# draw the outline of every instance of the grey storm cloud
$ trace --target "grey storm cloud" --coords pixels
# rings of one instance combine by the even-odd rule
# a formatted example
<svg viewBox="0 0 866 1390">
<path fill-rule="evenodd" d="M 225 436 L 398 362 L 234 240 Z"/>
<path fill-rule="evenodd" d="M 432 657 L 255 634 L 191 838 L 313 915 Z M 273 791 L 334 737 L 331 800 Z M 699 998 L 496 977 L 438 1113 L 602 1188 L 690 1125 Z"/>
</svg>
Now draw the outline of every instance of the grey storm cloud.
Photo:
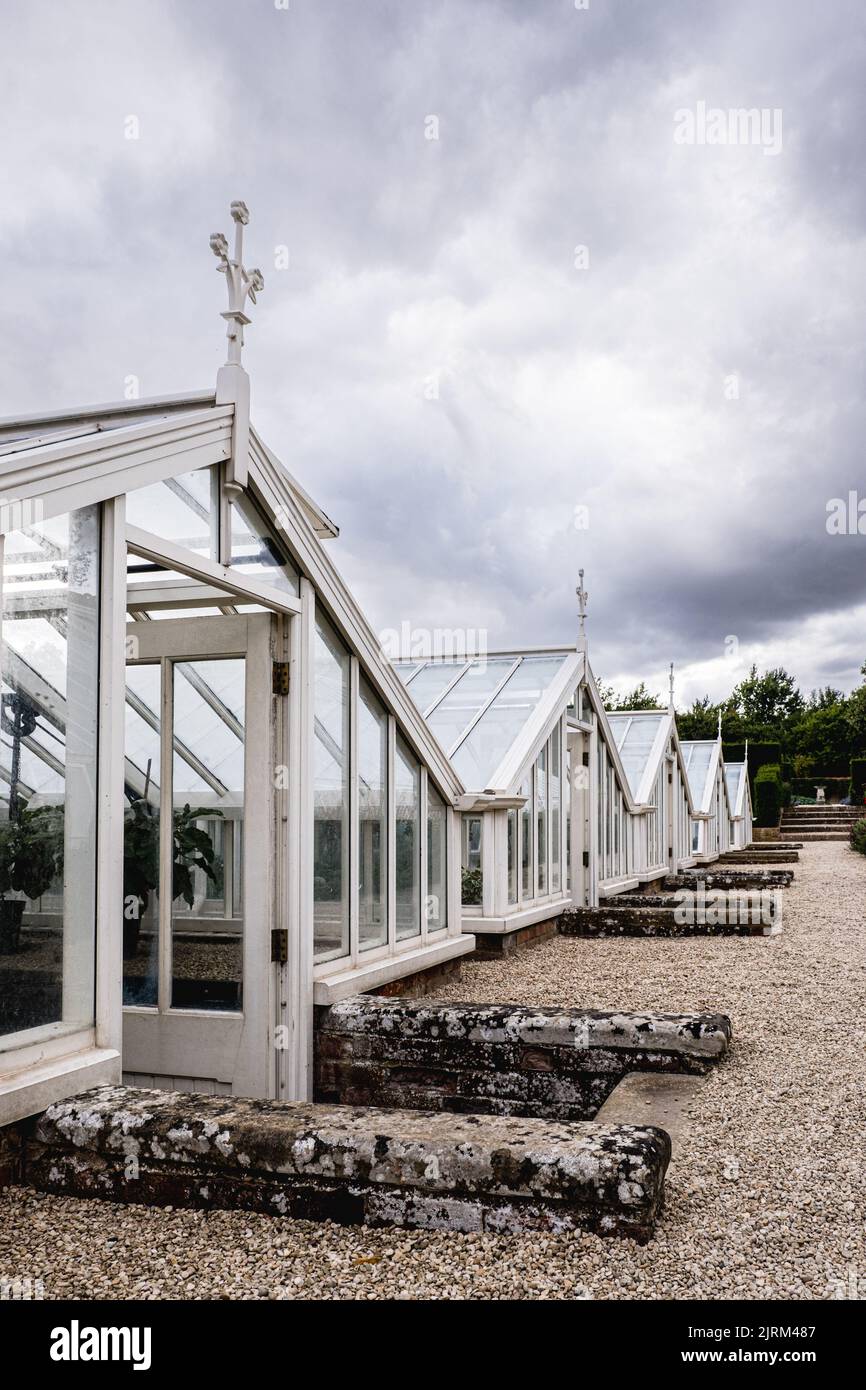
<svg viewBox="0 0 866 1390">
<path fill-rule="evenodd" d="M 679 667 L 678 697 L 724 693 L 750 662 L 789 665 L 804 685 L 852 685 L 866 653 L 864 537 L 826 533 L 827 501 L 865 487 L 864 468 L 864 18 L 858 0 L 698 3 L 693 0 L 538 0 L 364 1 L 184 0 L 72 0 L 50 8 L 2 0 L 2 273 L 4 305 L 16 337 L 2 378 L 3 414 L 118 398 L 132 375 L 146 396 L 200 388 L 213 381 L 222 354 L 222 293 L 206 238 L 228 224 L 228 201 L 242 196 L 252 208 L 246 246 L 267 284 L 246 339 L 255 420 L 270 444 L 343 529 L 331 551 L 377 628 L 484 628 L 491 645 L 567 641 L 575 635 L 577 567 L 586 567 L 593 662 L 607 679 L 661 681 L 669 659 Z M 782 149 L 676 143 L 676 113 L 698 107 L 781 112 Z"/>
</svg>

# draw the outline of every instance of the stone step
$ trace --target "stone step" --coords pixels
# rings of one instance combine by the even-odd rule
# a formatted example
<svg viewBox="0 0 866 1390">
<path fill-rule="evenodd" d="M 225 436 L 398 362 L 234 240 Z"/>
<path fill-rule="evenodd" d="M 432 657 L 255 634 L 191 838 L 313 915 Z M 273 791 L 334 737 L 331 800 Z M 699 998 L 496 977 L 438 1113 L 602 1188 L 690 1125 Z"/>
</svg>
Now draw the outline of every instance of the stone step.
<svg viewBox="0 0 866 1390">
<path fill-rule="evenodd" d="M 793 881 L 794 870 L 781 868 L 739 868 L 717 869 L 712 866 L 690 868 L 680 874 L 668 876 L 656 882 L 666 891 L 684 887 L 694 887 L 697 882 L 703 882 L 707 888 L 738 888 L 787 887 Z"/>
<path fill-rule="evenodd" d="M 674 906 L 666 907 L 615 906 L 616 899 L 611 899 L 598 908 L 573 908 L 563 912 L 557 920 L 561 935 L 593 938 L 614 937 L 691 938 L 713 936 L 773 936 L 781 933 L 774 909 L 767 906 L 766 912 L 759 913 L 740 911 L 738 906 L 732 902 L 728 911 L 723 913 L 708 903 L 701 909 L 697 904 L 694 912 L 688 915 L 678 911 Z M 723 916 L 724 920 L 716 921 L 716 916 Z"/>
<path fill-rule="evenodd" d="M 782 815 L 781 825 L 801 826 L 805 828 L 816 824 L 821 825 L 827 824 L 849 826 L 864 818 L 859 816 L 835 816 L 819 815 L 807 817 Z"/>
<path fill-rule="evenodd" d="M 805 831 L 801 833 L 801 838 L 803 842 L 810 843 L 821 841 L 848 841 L 851 834 L 847 831 L 841 831 L 833 829 L 828 829 L 821 831 Z"/>
<path fill-rule="evenodd" d="M 772 851 L 794 849 L 799 849 L 803 847 L 802 842 L 798 840 L 780 839 L 767 839 L 759 841 L 754 841 L 744 848 L 750 852 L 754 850 L 763 851 Z"/>
<path fill-rule="evenodd" d="M 679 1075 L 660 1075 L 641 1073 L 631 1073 L 620 1081 L 600 1110 L 597 1117 L 598 1123 L 621 1124 L 645 1124 L 663 1129 L 670 1137 L 672 1148 L 672 1160 L 676 1158 L 691 1125 L 693 1108 L 706 1082 L 706 1077 Z"/>
<path fill-rule="evenodd" d="M 42 1191 L 128 1203 L 250 1210 L 300 1219 L 356 1224 L 512 1234 L 533 1231 L 564 1233 L 585 1229 L 605 1235 L 628 1235 L 645 1242 L 652 1234 L 661 1208 L 672 1143 L 665 1131 L 646 1125 L 604 1124 L 263 1101 L 105 1086 L 53 1105 L 41 1117 L 26 1152 L 27 1182 Z"/>
<path fill-rule="evenodd" d="M 781 850 L 775 851 L 764 848 L 760 850 L 744 850 L 730 851 L 722 854 L 716 862 L 721 865 L 744 863 L 755 864 L 779 865 L 799 862 L 799 852 L 795 850 Z"/>
</svg>

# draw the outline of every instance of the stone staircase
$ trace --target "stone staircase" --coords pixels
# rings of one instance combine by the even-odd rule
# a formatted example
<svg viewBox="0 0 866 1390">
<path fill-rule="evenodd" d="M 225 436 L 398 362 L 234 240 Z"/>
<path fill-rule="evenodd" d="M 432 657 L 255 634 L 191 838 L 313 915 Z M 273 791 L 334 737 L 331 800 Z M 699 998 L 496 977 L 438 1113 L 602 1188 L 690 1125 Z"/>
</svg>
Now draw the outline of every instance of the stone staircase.
<svg viewBox="0 0 866 1390">
<path fill-rule="evenodd" d="M 852 824 L 866 813 L 866 807 L 851 805 L 833 804 L 802 805 L 787 807 L 783 813 L 780 830 L 781 837 L 794 836 L 803 841 L 847 841 Z"/>
</svg>

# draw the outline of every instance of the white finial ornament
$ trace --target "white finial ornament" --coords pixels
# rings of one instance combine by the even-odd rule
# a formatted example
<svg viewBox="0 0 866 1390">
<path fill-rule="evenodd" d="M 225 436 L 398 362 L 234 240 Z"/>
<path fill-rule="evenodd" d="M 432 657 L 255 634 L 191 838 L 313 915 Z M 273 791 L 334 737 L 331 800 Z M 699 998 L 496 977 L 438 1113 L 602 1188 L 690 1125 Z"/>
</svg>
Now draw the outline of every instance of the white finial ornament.
<svg viewBox="0 0 866 1390">
<path fill-rule="evenodd" d="M 718 712 L 718 716 L 717 737 L 718 741 L 721 742 L 722 736 L 722 712 L 720 707 Z"/>
<path fill-rule="evenodd" d="M 671 661 L 669 671 L 669 706 L 672 710 L 674 707 L 674 663 Z"/>
<path fill-rule="evenodd" d="M 240 365 L 244 326 L 251 321 L 245 311 L 246 299 L 256 304 L 256 294 L 264 288 L 263 276 L 257 267 L 247 271 L 243 264 L 243 229 L 249 220 L 249 213 L 245 204 L 240 200 L 231 202 L 230 211 L 235 224 L 235 237 L 234 256 L 230 259 L 228 241 L 223 233 L 213 233 L 210 238 L 211 249 L 220 262 L 218 271 L 225 274 L 228 291 L 229 309 L 221 314 L 228 324 L 227 332 L 228 346 L 227 365 Z"/>
<path fill-rule="evenodd" d="M 580 643 L 584 646 L 586 641 L 585 632 L 585 622 L 587 610 L 588 594 L 583 585 L 584 575 L 584 571 L 581 567 L 579 571 L 579 584 L 575 591 L 578 599 L 579 610 L 579 633 Z"/>
</svg>

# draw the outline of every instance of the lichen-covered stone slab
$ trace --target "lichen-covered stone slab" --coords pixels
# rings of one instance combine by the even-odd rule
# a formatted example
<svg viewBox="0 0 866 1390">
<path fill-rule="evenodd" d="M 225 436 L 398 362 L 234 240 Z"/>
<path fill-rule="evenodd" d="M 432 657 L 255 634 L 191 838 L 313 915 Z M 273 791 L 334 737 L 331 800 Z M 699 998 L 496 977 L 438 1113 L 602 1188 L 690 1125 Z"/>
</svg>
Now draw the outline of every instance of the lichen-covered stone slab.
<svg viewBox="0 0 866 1390">
<path fill-rule="evenodd" d="M 304 1218 L 470 1231 L 589 1230 L 648 1239 L 661 1208 L 671 1142 L 664 1131 L 645 1125 L 614 1125 L 260 1101 L 105 1086 L 54 1105 L 41 1117 L 27 1151 L 27 1180 L 41 1190 L 129 1202 L 242 1208 Z"/>
<path fill-rule="evenodd" d="M 789 869 L 733 868 L 717 870 L 702 868 L 695 868 L 676 875 L 670 875 L 657 882 L 665 891 L 686 888 L 695 888 L 698 882 L 702 882 L 707 889 L 717 889 L 742 888 L 751 889 L 788 887 L 793 880 L 794 871 Z"/>
<path fill-rule="evenodd" d="M 355 996 L 322 1011 L 317 1022 L 315 1049 L 316 1096 L 319 1101 L 570 1120 L 591 1120 L 622 1076 L 633 1070 L 702 1074 L 725 1055 L 731 1038 L 731 1022 L 723 1015 L 635 1013 L 540 1007 L 386 999 L 375 996 Z"/>
<path fill-rule="evenodd" d="M 640 906 L 618 905 L 618 899 L 614 897 L 598 908 L 579 907 L 567 910 L 558 918 L 560 934 L 567 936 L 592 937 L 642 937 L 681 938 L 729 936 L 761 936 L 777 934 L 780 928 L 773 923 L 762 921 L 760 915 L 726 911 L 722 921 L 715 921 L 712 911 L 694 914 L 695 920 L 683 920 L 675 906 Z"/>
</svg>

